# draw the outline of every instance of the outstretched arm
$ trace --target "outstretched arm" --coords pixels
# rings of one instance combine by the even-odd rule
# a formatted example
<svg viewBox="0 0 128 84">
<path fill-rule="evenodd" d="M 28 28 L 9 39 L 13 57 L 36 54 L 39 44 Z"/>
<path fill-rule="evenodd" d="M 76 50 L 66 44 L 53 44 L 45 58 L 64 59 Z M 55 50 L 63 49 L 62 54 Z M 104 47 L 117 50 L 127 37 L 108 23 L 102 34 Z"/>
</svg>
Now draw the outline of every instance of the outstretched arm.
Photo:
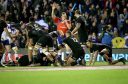
<svg viewBox="0 0 128 84">
<path fill-rule="evenodd" d="M 76 26 L 72 32 L 73 35 L 77 32 L 81 25 L 81 23 L 77 23 Z"/>
<path fill-rule="evenodd" d="M 56 17 L 55 13 L 56 3 L 53 3 L 52 6 L 52 13 L 51 14 L 52 18 L 55 18 Z"/>
<path fill-rule="evenodd" d="M 89 65 L 93 64 L 94 65 L 96 61 L 98 55 L 98 51 L 94 51 L 96 52 L 90 53 L 90 56 Z"/>
<path fill-rule="evenodd" d="M 90 56 L 89 65 L 91 65 L 93 60 L 94 53 L 90 53 Z"/>
<path fill-rule="evenodd" d="M 94 54 L 93 61 L 93 65 L 94 65 L 97 59 L 98 53 L 98 51 L 95 51 Z"/>
</svg>

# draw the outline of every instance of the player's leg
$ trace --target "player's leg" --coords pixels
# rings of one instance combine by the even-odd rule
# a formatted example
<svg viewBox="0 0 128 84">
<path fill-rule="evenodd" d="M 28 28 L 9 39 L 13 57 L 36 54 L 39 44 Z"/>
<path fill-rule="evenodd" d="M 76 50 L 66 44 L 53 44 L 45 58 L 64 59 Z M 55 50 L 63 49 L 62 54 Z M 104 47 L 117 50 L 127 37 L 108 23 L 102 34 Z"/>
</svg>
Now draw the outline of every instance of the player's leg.
<svg viewBox="0 0 128 84">
<path fill-rule="evenodd" d="M 86 62 L 84 58 L 85 57 L 85 51 L 83 49 L 78 51 L 78 53 L 75 53 L 77 55 L 75 58 L 77 58 L 77 63 L 79 65 L 85 66 L 86 65 Z M 77 54 L 78 54 L 78 55 Z"/>
<path fill-rule="evenodd" d="M 59 48 L 60 49 L 56 52 L 58 52 L 57 59 L 59 64 L 60 63 L 61 66 L 63 66 L 65 61 L 65 56 L 66 50 L 65 45 L 60 45 Z"/>
<path fill-rule="evenodd" d="M 125 58 L 120 58 L 120 59 L 112 61 L 111 65 L 118 64 L 116 63 L 122 62 L 125 66 L 126 62 L 125 64 L 126 60 Z"/>
<path fill-rule="evenodd" d="M 3 62 L 5 62 L 5 58 L 4 47 L 2 43 L 0 41 L 0 51 L 1 57 L 0 61 L 2 66 L 3 66 Z"/>
<path fill-rule="evenodd" d="M 12 48 L 14 52 L 14 61 L 17 62 L 18 62 L 19 59 L 18 54 L 18 48 L 19 47 L 16 46 L 12 47 Z"/>
<path fill-rule="evenodd" d="M 100 53 L 101 57 L 102 55 L 106 62 L 107 62 L 111 65 L 118 64 L 116 63 L 122 62 L 125 66 L 126 59 L 125 58 L 121 58 L 117 60 L 112 61 L 112 52 L 111 51 L 107 49 L 103 49 Z"/>
<path fill-rule="evenodd" d="M 6 50 L 9 62 L 12 62 L 13 61 L 11 57 L 12 56 L 12 52 L 11 45 L 5 45 Z"/>
<path fill-rule="evenodd" d="M 28 54 L 29 64 L 32 64 L 32 60 L 33 50 L 33 46 L 28 46 Z"/>
<path fill-rule="evenodd" d="M 109 50 L 105 48 L 101 50 L 99 54 L 101 55 L 99 56 L 103 56 L 104 60 L 110 64 L 112 63 L 110 62 L 112 62 L 110 58 L 112 58 L 112 54 L 113 53 L 109 52 Z"/>
<path fill-rule="evenodd" d="M 77 65 L 77 63 L 76 58 L 74 58 L 71 56 L 69 56 L 66 60 L 66 66 L 73 66 Z"/>
</svg>

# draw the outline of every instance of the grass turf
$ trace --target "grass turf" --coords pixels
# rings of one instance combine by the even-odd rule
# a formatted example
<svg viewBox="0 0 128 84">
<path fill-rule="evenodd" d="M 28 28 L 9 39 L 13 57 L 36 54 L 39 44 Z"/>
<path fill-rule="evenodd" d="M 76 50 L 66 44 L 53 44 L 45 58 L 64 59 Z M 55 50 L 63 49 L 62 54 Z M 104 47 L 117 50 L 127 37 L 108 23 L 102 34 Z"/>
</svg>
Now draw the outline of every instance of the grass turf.
<svg viewBox="0 0 128 84">
<path fill-rule="evenodd" d="M 31 71 L 33 72 L 28 71 L 18 72 L 19 71 L 15 72 L 0 72 L 0 84 L 128 84 L 128 79 L 127 81 L 128 75 L 127 76 L 128 70 L 83 70 L 81 71 Z"/>
</svg>

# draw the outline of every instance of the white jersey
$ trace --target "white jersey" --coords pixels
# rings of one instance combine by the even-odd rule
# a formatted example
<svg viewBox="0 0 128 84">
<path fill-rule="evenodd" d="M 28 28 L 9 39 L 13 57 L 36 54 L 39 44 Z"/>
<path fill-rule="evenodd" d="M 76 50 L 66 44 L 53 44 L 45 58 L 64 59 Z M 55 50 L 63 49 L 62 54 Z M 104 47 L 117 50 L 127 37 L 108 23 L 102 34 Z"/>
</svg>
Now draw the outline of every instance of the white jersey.
<svg viewBox="0 0 128 84">
<path fill-rule="evenodd" d="M 12 40 L 5 31 L 3 31 L 1 37 L 1 41 L 3 41 L 8 40 L 10 44 L 11 42 L 12 44 Z"/>
<path fill-rule="evenodd" d="M 8 37 L 8 34 L 4 31 L 3 30 L 1 37 L 2 42 L 3 41 L 8 40 L 10 44 L 11 42 L 12 44 L 12 39 L 11 39 L 9 35 Z M 13 28 L 12 29 L 10 24 L 7 24 L 7 29 L 10 34 L 16 34 L 17 30 Z"/>
</svg>

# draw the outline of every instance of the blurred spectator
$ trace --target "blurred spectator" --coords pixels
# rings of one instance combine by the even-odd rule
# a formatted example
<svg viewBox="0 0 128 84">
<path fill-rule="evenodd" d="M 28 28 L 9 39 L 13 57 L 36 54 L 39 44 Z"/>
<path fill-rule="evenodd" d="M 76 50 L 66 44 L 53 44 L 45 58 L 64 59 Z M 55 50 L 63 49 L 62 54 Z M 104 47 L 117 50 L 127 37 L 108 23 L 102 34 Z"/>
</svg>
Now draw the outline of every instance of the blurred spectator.
<svg viewBox="0 0 128 84">
<path fill-rule="evenodd" d="M 126 32 L 125 30 L 128 30 L 128 20 L 127 22 L 128 16 L 128 5 L 127 0 L 0 0 L 0 13 L 4 13 L 6 17 L 5 16 L 6 21 L 14 22 L 14 23 L 18 24 L 22 22 L 24 24 L 28 23 L 31 17 L 39 16 L 37 20 L 36 18 L 36 22 L 41 24 L 41 25 L 45 23 L 45 28 L 48 29 L 48 32 L 56 31 L 57 29 L 57 24 L 62 21 L 61 20 L 61 19 L 57 17 L 61 17 L 62 12 L 65 12 L 67 15 L 67 20 L 69 19 L 73 25 L 72 29 L 73 28 L 75 27 L 77 22 L 75 17 L 74 16 L 75 11 L 77 8 L 80 12 L 80 14 L 84 16 L 87 24 L 86 27 L 88 29 L 87 31 L 91 36 L 93 32 L 95 33 L 97 38 L 103 31 L 104 26 L 108 25 L 109 24 L 111 25 L 113 29 L 110 31 L 113 33 L 120 34 L 117 36 L 122 37 L 124 37 Z M 52 14 L 52 7 L 54 4 L 55 3 L 56 3 L 56 7 L 54 11 L 56 16 L 57 16 L 56 18 L 52 19 L 51 12 Z M 107 38 L 111 40 L 111 36 Z M 103 42 L 103 39 L 99 41 Z"/>
<path fill-rule="evenodd" d="M 128 19 L 126 19 L 124 23 L 124 27 L 123 30 L 124 28 L 123 32 L 124 34 L 127 33 L 128 29 Z"/>
<path fill-rule="evenodd" d="M 98 25 L 98 33 L 99 35 L 102 31 L 103 27 L 105 27 L 104 19 L 101 19 Z"/>
<path fill-rule="evenodd" d="M 128 49 L 128 30 L 125 34 L 124 40 L 125 38 L 125 44 Z"/>
<path fill-rule="evenodd" d="M 103 30 L 103 31 L 100 36 L 101 42 L 103 44 L 105 44 L 109 46 L 112 46 L 112 42 L 111 44 L 113 37 L 112 26 L 110 25 L 108 25 L 104 27 Z"/>
<path fill-rule="evenodd" d="M 94 43 L 97 43 L 98 41 L 98 39 L 95 32 L 92 33 L 92 34 L 88 36 L 88 40 L 89 40 Z"/>
<path fill-rule="evenodd" d="M 111 10 L 108 23 L 112 25 L 112 27 L 117 27 L 117 15 L 115 10 Z"/>
<path fill-rule="evenodd" d="M 123 25 L 125 21 L 124 15 L 122 14 L 120 14 L 118 20 L 118 30 L 120 31 L 120 35 L 123 36 L 123 30 L 124 26 L 123 28 L 124 25 Z"/>
<path fill-rule="evenodd" d="M 125 20 L 128 19 L 128 9 L 126 8 L 123 9 L 124 18 Z"/>
</svg>

